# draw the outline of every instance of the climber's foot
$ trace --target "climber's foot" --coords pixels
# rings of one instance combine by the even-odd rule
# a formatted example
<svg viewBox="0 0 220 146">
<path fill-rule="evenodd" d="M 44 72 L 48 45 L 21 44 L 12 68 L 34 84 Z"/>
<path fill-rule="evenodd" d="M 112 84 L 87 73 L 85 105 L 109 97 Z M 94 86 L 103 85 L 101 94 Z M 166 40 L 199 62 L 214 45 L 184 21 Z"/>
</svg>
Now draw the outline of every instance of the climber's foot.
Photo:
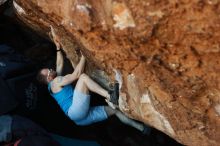
<svg viewBox="0 0 220 146">
<path fill-rule="evenodd" d="M 143 128 L 142 134 L 147 135 L 149 136 L 151 133 L 151 127 L 150 127 L 146 125 L 144 125 L 144 130 Z"/>
<path fill-rule="evenodd" d="M 114 104 L 117 105 L 118 105 L 119 93 L 119 83 L 117 82 L 113 84 L 109 92 L 110 96 L 110 100 L 109 101 Z"/>
</svg>

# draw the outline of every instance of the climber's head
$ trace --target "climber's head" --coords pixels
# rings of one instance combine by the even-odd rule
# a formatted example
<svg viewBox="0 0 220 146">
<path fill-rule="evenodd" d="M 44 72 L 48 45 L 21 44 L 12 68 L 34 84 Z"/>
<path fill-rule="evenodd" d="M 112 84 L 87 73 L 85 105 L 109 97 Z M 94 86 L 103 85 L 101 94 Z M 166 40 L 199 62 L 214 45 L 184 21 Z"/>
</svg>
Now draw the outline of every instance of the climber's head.
<svg viewBox="0 0 220 146">
<path fill-rule="evenodd" d="M 57 75 L 56 71 L 55 71 L 52 69 L 46 68 L 44 68 L 40 70 L 37 76 L 37 79 L 40 83 L 47 84 L 53 80 Z"/>
</svg>

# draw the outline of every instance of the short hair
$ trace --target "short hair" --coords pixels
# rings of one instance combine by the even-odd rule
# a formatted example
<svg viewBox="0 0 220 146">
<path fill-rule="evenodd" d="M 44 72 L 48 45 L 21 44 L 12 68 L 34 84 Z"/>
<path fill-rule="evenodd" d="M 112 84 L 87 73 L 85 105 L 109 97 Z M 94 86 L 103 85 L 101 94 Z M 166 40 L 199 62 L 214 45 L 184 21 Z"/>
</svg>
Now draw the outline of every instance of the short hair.
<svg viewBox="0 0 220 146">
<path fill-rule="evenodd" d="M 46 78 L 41 72 L 43 69 L 42 69 L 38 71 L 37 77 L 37 81 L 42 84 L 46 84 L 47 83 Z"/>
</svg>

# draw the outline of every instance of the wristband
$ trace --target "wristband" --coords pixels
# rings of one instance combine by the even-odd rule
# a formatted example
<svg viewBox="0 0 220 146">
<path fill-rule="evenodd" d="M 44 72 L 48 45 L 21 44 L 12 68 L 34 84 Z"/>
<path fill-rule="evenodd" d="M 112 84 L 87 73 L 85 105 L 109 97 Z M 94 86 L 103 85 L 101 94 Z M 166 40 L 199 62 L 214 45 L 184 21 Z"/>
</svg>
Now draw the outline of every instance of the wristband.
<svg viewBox="0 0 220 146">
<path fill-rule="evenodd" d="M 62 50 L 60 49 L 56 50 L 57 52 Z"/>
</svg>

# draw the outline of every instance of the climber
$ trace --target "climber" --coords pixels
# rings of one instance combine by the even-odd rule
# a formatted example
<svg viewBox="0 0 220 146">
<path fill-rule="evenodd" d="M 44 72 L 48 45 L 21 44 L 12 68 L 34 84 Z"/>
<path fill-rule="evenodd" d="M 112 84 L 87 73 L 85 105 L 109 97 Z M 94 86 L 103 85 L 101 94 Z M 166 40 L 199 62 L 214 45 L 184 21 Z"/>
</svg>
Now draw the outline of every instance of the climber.
<svg viewBox="0 0 220 146">
<path fill-rule="evenodd" d="M 57 52 L 56 71 L 46 68 L 40 70 L 37 78 L 40 82 L 48 85 L 48 89 L 51 95 L 57 102 L 64 113 L 73 121 L 78 125 L 88 125 L 97 122 L 102 121 L 115 114 L 122 122 L 131 126 L 145 133 L 149 132 L 149 127 L 148 127 L 141 123 L 139 123 L 127 117 L 120 111 L 112 108 L 108 106 L 100 106 L 90 107 L 90 98 L 89 91 L 94 92 L 104 97 L 108 101 L 114 102 L 112 104 L 117 104 L 119 88 L 116 82 L 113 87 L 115 88 L 110 92 L 104 89 L 95 82 L 87 75 L 83 72 L 86 60 L 82 54 L 80 60 L 73 73 L 62 76 L 61 75 L 63 67 L 63 57 L 58 37 L 54 33 L 52 26 L 51 28 L 51 33 L 55 44 L 57 48 Z M 75 88 L 73 88 L 72 83 L 77 80 Z"/>
</svg>

